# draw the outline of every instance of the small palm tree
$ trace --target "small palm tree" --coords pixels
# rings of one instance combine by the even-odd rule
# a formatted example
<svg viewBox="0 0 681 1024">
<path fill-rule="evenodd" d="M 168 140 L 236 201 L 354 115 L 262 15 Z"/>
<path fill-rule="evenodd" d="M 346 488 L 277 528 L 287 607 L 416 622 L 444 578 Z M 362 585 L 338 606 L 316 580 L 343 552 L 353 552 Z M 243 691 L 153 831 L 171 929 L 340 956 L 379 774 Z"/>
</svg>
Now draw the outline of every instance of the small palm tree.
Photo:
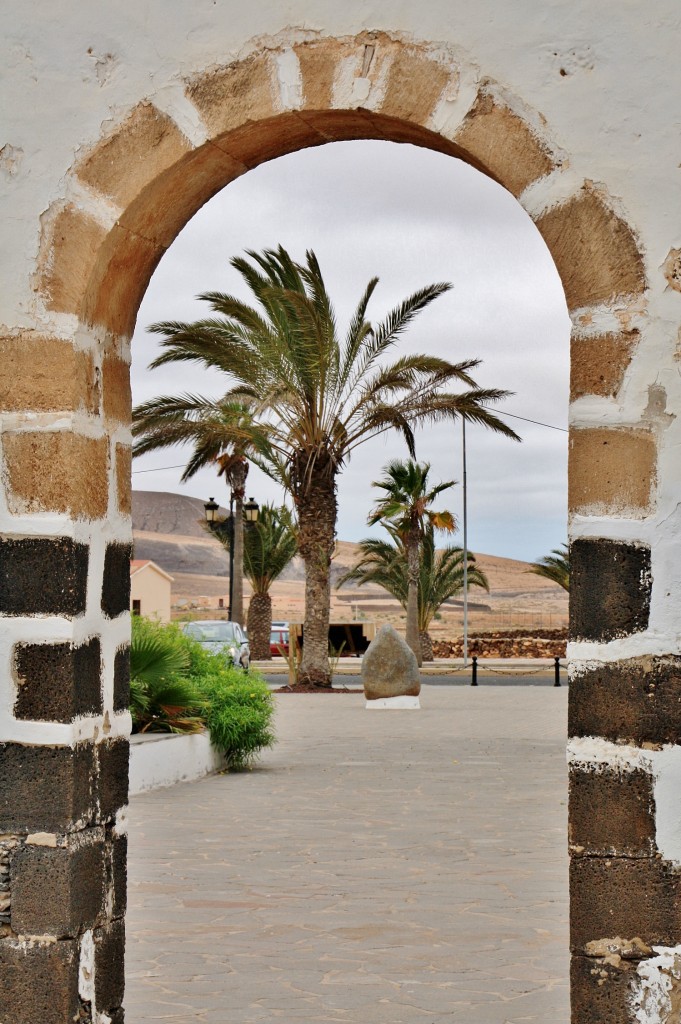
<svg viewBox="0 0 681 1024">
<path fill-rule="evenodd" d="M 234 532 L 234 579 L 230 581 L 232 600 L 232 619 L 243 625 L 243 502 L 251 449 L 246 441 L 234 437 L 233 424 L 251 416 L 249 407 L 242 403 L 220 403 L 190 395 L 157 399 L 135 411 L 136 423 L 134 430 L 136 435 L 135 454 L 139 455 L 177 445 L 193 445 L 193 450 L 181 477 L 182 482 L 189 480 L 202 468 L 213 467 L 219 476 L 224 476 L 230 487 L 230 511 Z"/>
<path fill-rule="evenodd" d="M 272 600 L 269 592 L 272 584 L 284 571 L 297 552 L 297 540 L 295 524 L 289 510 L 283 506 L 279 508 L 265 504 L 260 509 L 258 521 L 245 530 L 244 557 L 244 570 L 253 590 L 248 612 L 248 630 L 251 655 L 255 660 L 267 660 L 271 658 L 270 639 L 272 616 Z"/>
<path fill-rule="evenodd" d="M 433 661 L 432 643 L 429 632 L 430 624 L 442 605 L 449 599 L 464 590 L 463 550 L 457 546 L 450 546 L 436 551 L 433 527 L 427 524 L 421 542 L 418 593 L 418 622 L 422 660 Z M 340 578 L 338 586 L 353 582 L 359 585 L 372 584 L 380 586 L 397 599 L 406 611 L 407 606 L 408 588 L 407 554 L 399 535 L 393 528 L 387 527 L 393 542 L 370 538 L 360 542 L 360 557 L 357 563 Z M 468 552 L 468 587 L 475 586 L 490 590 L 486 574 L 476 566 L 475 554 Z"/>
<path fill-rule="evenodd" d="M 299 550 L 305 565 L 304 641 L 300 682 L 329 686 L 328 637 L 330 601 L 330 566 L 335 544 L 338 476 L 355 449 L 371 437 L 394 428 L 404 436 L 410 453 L 414 455 L 414 426 L 463 416 L 518 441 L 517 434 L 490 411 L 488 405 L 508 395 L 504 390 L 478 388 L 470 374 L 478 360 L 457 362 L 414 352 L 388 361 L 389 352 L 415 317 L 451 285 L 443 283 L 424 287 L 399 304 L 380 324 L 372 325 L 366 318 L 367 307 L 378 282 L 372 278 L 360 299 L 344 336 L 339 332 L 333 306 L 314 252 L 308 252 L 304 263 L 295 262 L 282 247 L 231 259 L 231 265 L 240 273 L 256 299 L 256 307 L 225 293 L 209 292 L 200 296 L 211 308 L 213 316 L 193 323 L 167 322 L 155 324 L 150 330 L 161 335 L 163 352 L 151 365 L 190 361 L 225 376 L 228 390 L 218 403 L 186 396 L 179 401 L 192 423 L 217 410 L 221 449 L 242 453 L 280 478 L 291 494 L 297 515 Z M 135 409 L 136 454 L 151 449 L 144 436 L 158 428 L 163 436 L 163 407 L 178 405 L 177 398 L 157 398 Z M 446 390 L 453 385 L 464 389 L 457 393 Z"/>
<path fill-rule="evenodd" d="M 570 588 L 570 561 L 568 545 L 564 544 L 558 549 L 553 549 L 550 555 L 541 558 L 534 562 L 528 572 L 541 576 L 556 583 L 565 590 L 569 592 Z"/>
<path fill-rule="evenodd" d="M 450 511 L 445 510 L 437 512 L 430 507 L 437 496 L 454 485 L 454 481 L 443 482 L 433 487 L 428 486 L 429 463 L 420 464 L 412 459 L 404 460 L 392 460 L 385 468 L 383 478 L 372 485 L 385 492 L 368 518 L 370 526 L 381 521 L 391 526 L 403 545 L 407 564 L 406 639 L 421 665 L 422 658 L 419 631 L 418 596 L 421 546 L 427 527 L 453 533 L 456 524 Z"/>
<path fill-rule="evenodd" d="M 190 658 L 180 636 L 158 623 L 136 616 L 132 619 L 132 633 L 130 653 L 130 702 L 134 731 L 143 732 L 151 731 L 196 733 L 203 729 L 206 701 L 204 696 L 187 676 Z"/>
</svg>

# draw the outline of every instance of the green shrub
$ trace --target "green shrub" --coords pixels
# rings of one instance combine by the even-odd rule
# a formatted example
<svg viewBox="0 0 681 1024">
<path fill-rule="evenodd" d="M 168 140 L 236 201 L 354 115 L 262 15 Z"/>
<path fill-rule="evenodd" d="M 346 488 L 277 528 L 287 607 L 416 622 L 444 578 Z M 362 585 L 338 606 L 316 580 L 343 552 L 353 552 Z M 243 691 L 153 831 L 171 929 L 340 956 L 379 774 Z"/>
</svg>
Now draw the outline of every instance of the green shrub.
<svg viewBox="0 0 681 1024">
<path fill-rule="evenodd" d="M 130 708 L 135 732 L 159 732 L 192 733 L 201 731 L 204 726 L 205 696 L 187 675 L 190 658 L 178 629 L 135 615 L 132 624 L 130 667 L 131 671 L 130 694 Z"/>
<path fill-rule="evenodd" d="M 202 688 L 208 699 L 209 704 L 206 719 L 213 744 L 223 751 L 229 768 L 236 771 L 248 768 L 262 749 L 273 746 L 275 739 L 272 724 L 274 701 L 266 683 L 256 676 L 233 678 L 236 670 L 231 670 L 228 676 L 211 676 L 204 679 Z"/>
<path fill-rule="evenodd" d="M 162 624 L 136 616 L 133 620 L 131 651 L 131 710 L 135 731 L 196 732 L 208 727 L 213 745 L 223 752 L 230 770 L 241 770 L 249 766 L 261 750 L 274 745 L 273 720 L 274 702 L 267 686 L 258 675 L 234 668 L 228 656 L 207 651 L 200 643 L 187 636 L 174 624 Z"/>
</svg>

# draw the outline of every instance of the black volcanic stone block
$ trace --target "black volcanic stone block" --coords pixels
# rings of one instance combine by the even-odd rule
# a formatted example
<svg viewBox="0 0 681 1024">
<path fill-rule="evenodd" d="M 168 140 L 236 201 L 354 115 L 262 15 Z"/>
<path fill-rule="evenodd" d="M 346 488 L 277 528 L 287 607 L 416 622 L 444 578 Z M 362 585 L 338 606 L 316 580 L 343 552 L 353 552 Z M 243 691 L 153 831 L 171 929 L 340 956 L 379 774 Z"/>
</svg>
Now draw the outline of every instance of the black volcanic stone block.
<svg viewBox="0 0 681 1024">
<path fill-rule="evenodd" d="M 2 940 L 0 944 L 0 1021 L 10 1024 L 60 1024 L 78 1019 L 79 1007 L 78 981 L 79 971 L 79 950 L 76 942 L 72 940 L 48 943 L 36 942 L 29 944 L 15 940 Z"/>
<path fill-rule="evenodd" d="M 119 649 L 116 653 L 114 664 L 114 684 L 113 705 L 114 711 L 121 711 L 125 710 L 129 707 L 130 689 L 130 648 L 127 646 Z"/>
<path fill-rule="evenodd" d="M 125 913 L 127 898 L 127 859 L 128 843 L 126 835 L 112 837 L 109 848 L 111 852 L 110 863 L 110 876 L 109 880 L 112 894 L 112 916 L 121 918 Z"/>
<path fill-rule="evenodd" d="M 607 664 L 591 664 L 571 677 L 568 727 L 570 736 L 602 736 L 614 742 L 624 742 L 641 746 L 647 743 L 680 745 L 681 741 L 681 656 L 643 656 Z"/>
<path fill-rule="evenodd" d="M 108 820 L 114 818 L 118 809 L 128 803 L 129 756 L 130 746 L 126 738 L 106 741 L 97 745 L 97 754 L 99 765 L 99 784 L 100 816 L 101 820 Z"/>
<path fill-rule="evenodd" d="M 95 948 L 95 999 L 98 1010 L 104 1010 L 111 1017 L 111 1011 L 120 1007 L 123 1001 L 125 983 L 124 974 L 125 944 L 125 925 L 123 920 L 115 920 L 105 927 L 94 931 Z"/>
<path fill-rule="evenodd" d="M 69 831 L 75 822 L 92 820 L 98 792 L 97 768 L 93 744 L 81 744 L 75 747 L 32 746 L 20 744 L 0 744 L 0 832 L 21 833 L 45 831 L 58 833 Z"/>
<path fill-rule="evenodd" d="M 31 538 L 27 539 L 0 539 L 0 615 L 23 615 L 44 614 L 72 617 L 85 612 L 86 598 L 89 550 L 87 545 L 65 538 L 52 539 Z"/>
<path fill-rule="evenodd" d="M 570 925 L 571 947 L 574 952 L 587 953 L 589 943 L 611 937 L 636 937 L 648 946 L 671 946 L 676 943 L 681 919 L 681 877 L 670 863 L 657 858 L 617 857 L 588 857 L 572 857 L 570 868 Z"/>
<path fill-rule="evenodd" d="M 572 543 L 570 550 L 570 639 L 604 642 L 645 630 L 648 625 L 652 581 L 651 574 L 650 549 L 644 546 L 603 539 L 578 539 Z"/>
<path fill-rule="evenodd" d="M 132 554 L 132 549 L 130 545 L 117 543 L 108 545 L 105 555 L 104 575 L 102 589 L 101 607 L 107 617 L 113 618 L 130 609 L 130 562 Z"/>
<path fill-rule="evenodd" d="M 14 931 L 20 934 L 76 937 L 84 930 L 100 922 L 105 916 L 104 847 L 95 829 L 95 840 L 85 841 L 88 833 L 78 833 L 71 841 L 68 847 L 53 848 L 30 845 L 21 846 L 12 859 L 11 874 L 11 924 Z"/>
<path fill-rule="evenodd" d="M 102 713 L 101 657 L 100 640 L 93 638 L 77 648 L 68 643 L 44 644 L 20 644 L 15 647 L 15 670 L 19 684 L 15 712 L 16 718 L 43 721 L 70 722 L 74 717 Z"/>
</svg>

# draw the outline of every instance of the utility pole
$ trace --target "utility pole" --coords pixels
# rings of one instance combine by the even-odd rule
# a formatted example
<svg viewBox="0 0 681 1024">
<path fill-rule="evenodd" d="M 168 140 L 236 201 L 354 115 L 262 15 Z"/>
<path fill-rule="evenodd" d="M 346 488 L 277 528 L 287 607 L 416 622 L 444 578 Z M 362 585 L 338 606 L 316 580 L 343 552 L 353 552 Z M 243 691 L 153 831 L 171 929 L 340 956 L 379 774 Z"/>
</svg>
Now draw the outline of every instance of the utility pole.
<svg viewBox="0 0 681 1024">
<path fill-rule="evenodd" d="M 463 654 L 464 668 L 468 662 L 468 573 L 467 569 L 468 555 L 467 526 L 467 476 L 466 453 L 466 432 L 465 428 L 466 418 L 463 414 L 462 417 L 463 476 L 463 600 Z"/>
</svg>

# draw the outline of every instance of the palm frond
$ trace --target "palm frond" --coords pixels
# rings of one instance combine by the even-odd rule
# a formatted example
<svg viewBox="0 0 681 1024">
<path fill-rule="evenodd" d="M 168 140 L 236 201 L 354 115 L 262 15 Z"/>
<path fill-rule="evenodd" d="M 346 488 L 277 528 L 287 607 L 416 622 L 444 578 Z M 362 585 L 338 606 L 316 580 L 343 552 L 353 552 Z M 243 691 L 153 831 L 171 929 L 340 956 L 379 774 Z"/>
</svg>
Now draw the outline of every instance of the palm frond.
<svg viewBox="0 0 681 1024">
<path fill-rule="evenodd" d="M 419 553 L 420 565 L 418 591 L 419 629 L 425 633 L 439 608 L 448 600 L 461 592 L 464 586 L 463 553 L 461 547 L 449 546 L 439 551 L 435 547 L 433 527 L 428 525 L 420 541 Z M 389 528 L 392 543 L 372 537 L 359 542 L 360 556 L 356 563 L 340 577 L 336 584 L 338 588 L 352 584 L 359 586 L 378 585 L 393 597 L 406 609 L 408 593 L 408 572 L 406 547 L 397 530 Z M 488 591 L 489 586 L 486 574 L 475 565 L 475 554 L 468 552 L 467 587 L 479 587 Z"/>
<path fill-rule="evenodd" d="M 540 559 L 532 565 L 528 572 L 541 576 L 557 584 L 569 593 L 570 585 L 570 558 L 568 545 L 564 544 L 558 549 L 553 549 L 551 554 Z"/>
</svg>

